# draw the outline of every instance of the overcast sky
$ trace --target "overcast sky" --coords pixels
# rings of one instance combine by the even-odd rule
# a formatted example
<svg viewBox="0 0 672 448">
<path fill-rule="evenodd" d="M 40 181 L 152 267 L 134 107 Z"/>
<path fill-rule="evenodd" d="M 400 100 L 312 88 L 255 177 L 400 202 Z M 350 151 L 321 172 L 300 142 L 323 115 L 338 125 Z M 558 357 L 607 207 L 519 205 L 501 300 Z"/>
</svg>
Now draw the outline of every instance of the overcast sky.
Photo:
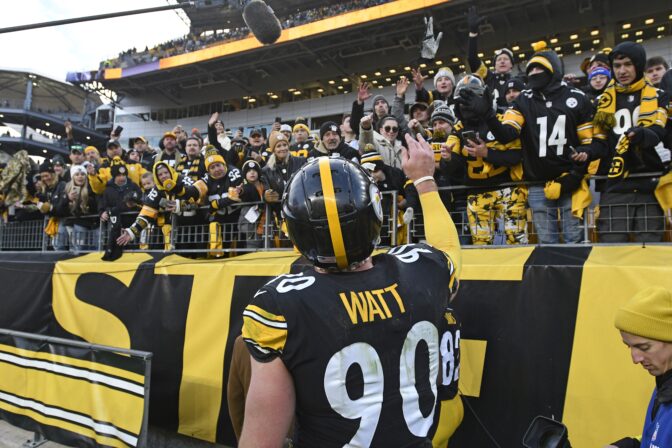
<svg viewBox="0 0 672 448">
<path fill-rule="evenodd" d="M 0 34 L 0 69 L 15 69 L 32 71 L 64 82 L 67 71 L 80 71 L 97 70 L 101 60 L 115 57 L 121 52 L 133 47 L 140 49 L 188 34 L 188 26 L 180 19 L 175 11 L 159 12 L 17 32 Z M 0 28 L 85 16 L 139 9 L 167 5 L 167 0 L 116 0 L 112 1 L 90 0 L 20 0 L 5 6 L 0 17 Z"/>
</svg>

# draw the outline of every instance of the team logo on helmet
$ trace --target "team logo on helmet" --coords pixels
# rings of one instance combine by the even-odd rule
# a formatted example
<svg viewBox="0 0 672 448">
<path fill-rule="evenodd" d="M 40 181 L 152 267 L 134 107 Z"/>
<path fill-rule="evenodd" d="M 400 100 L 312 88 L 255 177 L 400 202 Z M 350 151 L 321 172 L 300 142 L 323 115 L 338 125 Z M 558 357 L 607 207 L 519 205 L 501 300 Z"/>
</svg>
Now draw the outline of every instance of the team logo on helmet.
<svg viewBox="0 0 672 448">
<path fill-rule="evenodd" d="M 377 186 L 373 182 L 369 187 L 369 191 L 374 211 L 376 215 L 381 221 L 383 220 L 382 197 L 381 193 Z"/>
</svg>

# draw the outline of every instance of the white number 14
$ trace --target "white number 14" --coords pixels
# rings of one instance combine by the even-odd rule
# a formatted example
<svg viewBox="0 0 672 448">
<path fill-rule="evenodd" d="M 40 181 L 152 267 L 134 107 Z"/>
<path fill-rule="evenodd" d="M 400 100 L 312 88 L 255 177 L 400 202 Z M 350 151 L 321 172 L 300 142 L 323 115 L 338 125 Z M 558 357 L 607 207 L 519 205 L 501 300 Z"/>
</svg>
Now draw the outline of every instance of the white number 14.
<svg viewBox="0 0 672 448">
<path fill-rule="evenodd" d="M 567 142 L 565 134 L 566 115 L 563 114 L 558 117 L 552 129 L 550 137 L 548 137 L 548 117 L 537 117 L 537 123 L 540 127 L 539 142 L 539 157 L 546 157 L 547 153 L 547 147 L 555 145 L 556 147 L 556 155 L 561 156 L 564 151 L 564 147 Z"/>
</svg>

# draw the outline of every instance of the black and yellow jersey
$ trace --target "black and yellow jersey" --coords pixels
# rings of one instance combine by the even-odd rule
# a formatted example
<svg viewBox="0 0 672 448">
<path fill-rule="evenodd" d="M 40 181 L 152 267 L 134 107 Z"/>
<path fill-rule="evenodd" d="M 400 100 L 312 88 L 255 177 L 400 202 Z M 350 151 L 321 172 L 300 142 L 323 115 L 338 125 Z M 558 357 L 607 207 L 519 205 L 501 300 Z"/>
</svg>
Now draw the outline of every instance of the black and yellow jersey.
<svg viewBox="0 0 672 448">
<path fill-rule="evenodd" d="M 562 85 L 549 96 L 530 90 L 524 90 L 513 103 L 512 107 L 506 110 L 501 121 L 504 127 L 509 127 L 520 137 L 523 151 L 523 168 L 525 180 L 538 181 L 545 181 L 557 178 L 564 173 L 571 171 L 573 167 L 570 148 L 591 143 L 592 134 L 593 105 L 582 91 Z M 506 142 L 507 138 L 501 139 L 497 139 Z M 491 128 L 497 138 L 497 133 Z"/>
<path fill-rule="evenodd" d="M 444 401 L 453 399 L 458 394 L 458 387 L 460 367 L 460 355 L 461 327 L 460 322 L 453 309 L 447 308 L 444 314 L 444 329 L 440 337 L 441 365 L 441 372 L 439 380 L 439 400 Z"/>
<path fill-rule="evenodd" d="M 447 146 L 452 146 L 453 157 L 450 163 L 460 163 L 465 166 L 463 184 L 472 187 L 485 187 L 496 186 L 502 183 L 507 182 L 522 180 L 522 156 L 520 139 L 516 139 L 506 144 L 498 142 L 484 121 L 479 121 L 478 125 L 474 126 L 460 121 L 456 125 L 447 142 Z M 466 142 L 463 135 L 464 131 L 473 131 L 485 142 L 488 149 L 488 157 L 473 156 L 469 155 L 465 146 Z M 502 119 L 501 115 L 497 117 Z"/>
<path fill-rule="evenodd" d="M 309 155 L 315 148 L 314 142 L 312 140 L 308 140 L 302 143 L 295 143 L 290 146 L 290 152 L 293 156 L 297 156 L 307 158 L 309 157 Z"/>
<path fill-rule="evenodd" d="M 260 362 L 267 362 L 279 357 L 293 377 L 296 390 L 296 431 L 294 442 L 297 447 L 340 447 L 344 446 L 407 447 L 426 446 L 434 420 L 437 398 L 450 395 L 450 390 L 442 390 L 442 384 L 453 385 L 439 376 L 450 373 L 450 366 L 441 369 L 441 353 L 449 349 L 440 345 L 453 324 L 446 312 L 449 299 L 457 287 L 457 267 L 444 252 L 426 244 L 397 246 L 388 252 L 373 257 L 373 267 L 367 271 L 323 274 L 310 270 L 299 274 L 283 275 L 273 280 L 258 291 L 243 313 L 243 337 L 253 357 Z M 452 379 L 456 376 L 453 363 Z"/>
</svg>

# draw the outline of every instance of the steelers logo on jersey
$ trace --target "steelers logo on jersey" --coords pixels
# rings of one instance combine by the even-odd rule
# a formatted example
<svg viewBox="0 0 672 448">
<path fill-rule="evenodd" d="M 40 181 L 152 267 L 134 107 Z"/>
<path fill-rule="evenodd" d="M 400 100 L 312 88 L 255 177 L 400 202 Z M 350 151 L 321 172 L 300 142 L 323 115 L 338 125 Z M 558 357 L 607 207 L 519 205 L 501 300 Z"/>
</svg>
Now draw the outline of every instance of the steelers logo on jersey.
<svg viewBox="0 0 672 448">
<path fill-rule="evenodd" d="M 570 97 L 571 98 L 567 98 L 566 103 L 567 107 L 571 108 L 575 108 L 578 104 L 578 102 L 576 98 Z"/>
</svg>

